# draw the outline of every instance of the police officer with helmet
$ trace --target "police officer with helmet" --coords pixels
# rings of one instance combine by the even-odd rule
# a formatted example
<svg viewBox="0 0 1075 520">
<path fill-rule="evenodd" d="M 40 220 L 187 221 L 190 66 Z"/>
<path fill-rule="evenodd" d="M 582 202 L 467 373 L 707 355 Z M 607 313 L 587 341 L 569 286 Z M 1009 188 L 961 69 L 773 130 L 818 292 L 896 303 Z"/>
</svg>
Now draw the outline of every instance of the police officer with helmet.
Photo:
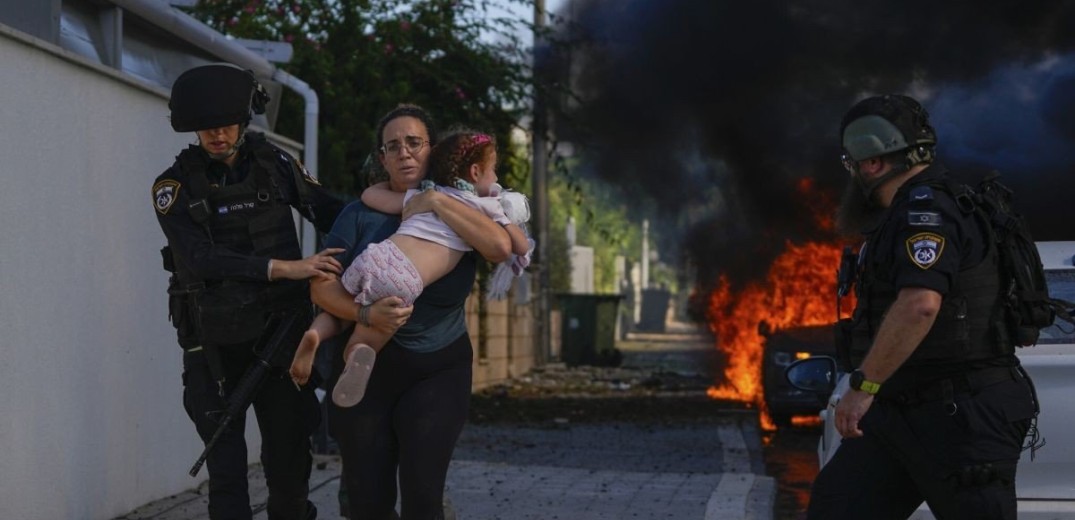
<svg viewBox="0 0 1075 520">
<path fill-rule="evenodd" d="M 183 353 L 184 406 L 200 437 L 208 443 L 218 428 L 229 397 L 245 372 L 256 363 L 267 336 L 278 332 L 287 342 L 282 354 L 264 362 L 270 367 L 251 400 L 262 437 L 261 457 L 269 490 L 267 511 L 269 519 L 292 520 L 316 518 L 316 509 L 307 499 L 312 460 L 309 438 L 319 423 L 319 406 L 311 385 L 297 388 L 285 374 L 295 346 L 311 317 L 308 278 L 338 276 L 341 266 L 331 255 L 342 250 L 326 250 L 303 259 L 292 214 L 292 208 L 326 233 L 344 204 L 321 187 L 292 156 L 270 143 L 262 134 L 246 131 L 253 114 L 263 112 L 269 96 L 250 72 L 225 63 L 191 68 L 174 81 L 170 103 L 172 128 L 178 132 L 196 132 L 198 142 L 177 155 L 175 163 L 157 178 L 151 190 L 153 207 L 169 245 L 162 251 L 166 269 L 171 271 L 169 309 Z M 209 476 L 209 516 L 213 519 L 249 519 L 252 515 L 248 493 L 245 412 L 227 424 L 206 457 Z"/>
<path fill-rule="evenodd" d="M 950 178 L 945 167 L 933 162 L 937 139 L 926 111 L 916 100 L 899 94 L 866 98 L 852 107 L 840 125 L 845 167 L 852 176 L 836 216 L 840 231 L 865 235 L 857 260 L 857 305 L 851 317 L 837 324 L 838 350 L 851 373 L 851 388 L 837 405 L 834 422 L 844 441 L 814 482 L 808 512 L 809 519 L 906 519 L 925 501 L 938 519 L 1016 519 L 1015 474 L 1024 439 L 1038 411 L 1032 385 L 1014 353 L 1014 346 L 1003 331 L 997 252 L 986 227 L 967 202 L 968 188 Z"/>
</svg>

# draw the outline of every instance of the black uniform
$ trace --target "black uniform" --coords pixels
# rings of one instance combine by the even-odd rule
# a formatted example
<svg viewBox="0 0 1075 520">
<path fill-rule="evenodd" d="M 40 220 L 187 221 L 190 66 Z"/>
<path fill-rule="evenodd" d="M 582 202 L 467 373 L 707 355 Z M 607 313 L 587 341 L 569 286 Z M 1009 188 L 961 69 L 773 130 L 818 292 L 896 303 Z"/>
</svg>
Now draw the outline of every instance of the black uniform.
<svg viewBox="0 0 1075 520">
<path fill-rule="evenodd" d="M 988 239 L 987 230 L 960 195 L 965 188 L 951 180 L 942 166 L 931 166 L 900 187 L 882 221 L 869 233 L 860 255 L 860 271 L 856 291 L 858 303 L 851 320 L 843 320 L 839 326 L 851 367 L 857 367 L 865 356 L 888 309 L 902 287 L 930 288 L 944 296 L 935 324 L 911 356 L 885 383 L 859 424 L 864 436 L 845 440 L 815 481 L 807 517 L 826 520 L 850 518 L 905 519 L 925 500 L 938 519 L 1016 519 L 1014 483 L 1016 465 L 1036 408 L 1033 390 L 1004 331 L 998 299 L 999 279 L 995 249 Z"/>
<path fill-rule="evenodd" d="M 326 192 L 292 157 L 270 143 L 260 134 L 248 133 L 238 151 L 234 168 L 210 158 L 204 150 L 193 145 L 179 155 L 174 165 L 157 178 L 152 190 L 153 203 L 169 246 L 164 259 L 174 273 L 169 287 L 171 316 L 184 352 L 184 407 L 205 442 L 214 434 L 228 394 L 255 359 L 254 347 L 263 331 L 274 327 L 282 313 L 298 314 L 298 333 L 308 327 L 311 311 L 307 281 L 269 281 L 269 259 L 294 260 L 302 258 L 291 210 L 292 206 L 321 231 L 328 231 L 344 203 Z M 285 374 L 295 347 L 291 345 L 272 362 L 274 366 L 252 402 L 263 440 L 261 456 L 270 494 L 267 510 L 271 519 L 300 519 L 315 511 L 307 500 L 311 459 L 309 437 L 319 422 L 319 407 L 310 384 L 300 392 Z M 251 515 L 247 484 L 247 452 L 244 434 L 245 417 L 236 418 L 208 456 L 210 518 L 249 519 Z"/>
</svg>

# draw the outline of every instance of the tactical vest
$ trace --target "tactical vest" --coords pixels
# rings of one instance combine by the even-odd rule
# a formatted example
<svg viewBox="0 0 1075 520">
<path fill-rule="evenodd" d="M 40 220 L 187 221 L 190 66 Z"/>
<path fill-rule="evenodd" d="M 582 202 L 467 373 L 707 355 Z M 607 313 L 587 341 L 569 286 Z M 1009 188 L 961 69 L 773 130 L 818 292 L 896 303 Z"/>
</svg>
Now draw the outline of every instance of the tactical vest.
<svg viewBox="0 0 1075 520">
<path fill-rule="evenodd" d="M 190 195 L 189 211 L 193 220 L 204 228 L 214 245 L 253 255 L 285 260 L 296 260 L 302 258 L 290 205 L 286 203 L 272 173 L 279 165 L 279 153 L 261 134 L 246 134 L 246 148 L 255 161 L 245 179 L 237 184 L 222 186 L 210 186 L 206 177 L 209 158 L 198 146 L 193 145 L 177 156 L 175 165 L 188 187 Z M 263 329 L 268 315 L 271 311 L 308 301 L 308 282 L 288 280 L 274 281 L 233 281 L 203 280 L 176 261 L 178 283 L 182 286 L 200 288 L 196 295 L 201 334 L 206 342 L 237 343 L 256 339 Z"/>
<path fill-rule="evenodd" d="M 1000 312 L 1000 285 L 997 250 L 990 244 L 986 258 L 976 265 L 959 271 L 945 296 L 933 326 L 903 366 L 910 366 L 955 363 L 993 358 L 1014 352 L 1013 344 L 1005 340 L 1006 334 L 998 329 L 1002 324 Z M 858 304 L 853 314 L 850 329 L 850 358 L 854 367 L 860 365 L 875 338 L 885 314 L 897 297 L 899 289 L 891 283 L 889 273 L 882 271 L 883 266 L 891 265 L 890 259 L 881 258 L 867 250 L 867 258 L 856 288 Z M 873 234 L 873 239 L 881 236 L 882 228 Z M 872 241 L 869 246 L 876 251 L 880 249 Z"/>
</svg>

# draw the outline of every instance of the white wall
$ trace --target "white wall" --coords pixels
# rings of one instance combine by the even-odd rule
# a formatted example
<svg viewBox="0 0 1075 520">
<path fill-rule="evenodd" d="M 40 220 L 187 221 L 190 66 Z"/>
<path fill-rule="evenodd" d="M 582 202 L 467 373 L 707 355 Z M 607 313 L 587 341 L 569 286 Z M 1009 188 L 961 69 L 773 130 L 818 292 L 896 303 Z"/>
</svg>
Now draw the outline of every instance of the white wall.
<svg viewBox="0 0 1075 520">
<path fill-rule="evenodd" d="M 110 519 L 145 503 L 193 487 L 206 477 L 193 479 L 186 474 L 202 447 L 181 405 L 181 354 L 166 316 L 166 278 L 158 250 L 165 243 L 151 204 L 150 189 L 154 179 L 192 139 L 191 134 L 173 134 L 167 119 L 166 91 L 130 84 L 105 68 L 85 64 L 60 48 L 26 38 L 0 24 L 0 344 L 0 518 L 41 519 Z"/>
</svg>

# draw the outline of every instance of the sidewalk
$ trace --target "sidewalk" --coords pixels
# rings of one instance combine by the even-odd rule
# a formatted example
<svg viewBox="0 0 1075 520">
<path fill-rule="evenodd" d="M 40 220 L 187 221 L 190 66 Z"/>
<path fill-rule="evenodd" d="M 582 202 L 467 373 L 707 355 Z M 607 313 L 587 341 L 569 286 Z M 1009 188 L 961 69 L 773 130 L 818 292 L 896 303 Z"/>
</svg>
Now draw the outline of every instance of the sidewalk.
<svg viewBox="0 0 1075 520">
<path fill-rule="evenodd" d="M 703 338 L 686 334 L 637 336 L 617 345 L 624 353 L 624 367 L 611 369 L 568 368 L 553 365 L 510 386 L 475 395 L 471 421 L 466 425 L 449 469 L 445 498 L 457 520 L 619 520 L 623 519 L 772 520 L 776 481 L 765 474 L 756 416 L 753 411 L 718 408 L 704 397 L 704 388 L 688 382 L 699 380 L 692 368 L 704 373 L 703 361 L 713 345 Z M 149 504 L 120 518 L 134 520 L 197 520 L 207 518 L 203 488 Z M 338 519 L 339 459 L 331 456 L 318 456 L 311 480 L 311 499 L 317 504 L 320 519 Z M 257 519 L 264 519 L 266 492 L 260 466 L 251 467 L 251 492 Z M 566 399 L 552 386 L 558 381 L 575 391 Z M 663 384 L 665 388 L 640 393 L 642 386 Z M 532 391 L 530 399 L 517 396 Z"/>
</svg>

